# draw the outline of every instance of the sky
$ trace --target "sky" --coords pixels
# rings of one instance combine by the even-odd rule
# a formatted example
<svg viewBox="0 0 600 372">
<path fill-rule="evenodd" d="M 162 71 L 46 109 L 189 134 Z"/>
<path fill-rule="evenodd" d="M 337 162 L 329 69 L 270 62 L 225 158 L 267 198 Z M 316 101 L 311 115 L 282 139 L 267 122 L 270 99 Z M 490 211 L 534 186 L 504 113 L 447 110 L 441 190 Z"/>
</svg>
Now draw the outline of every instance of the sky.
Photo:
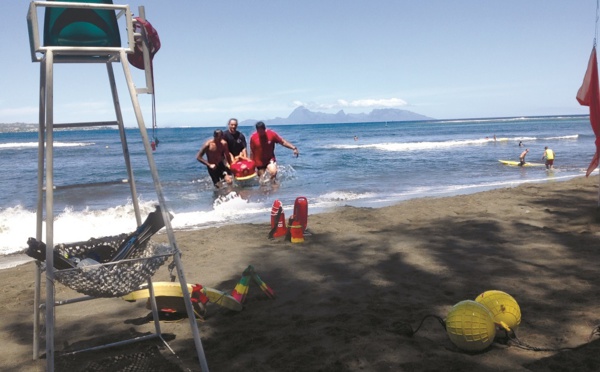
<svg viewBox="0 0 600 372">
<path fill-rule="evenodd" d="M 298 1 L 252 0 L 156 0 L 126 1 L 114 0 L 114 4 L 129 4 L 136 15 L 140 5 L 144 5 L 146 17 L 158 31 L 162 45 L 154 60 L 158 127 L 193 126 L 225 126 L 229 118 L 264 120 L 287 116 L 298 106 L 321 112 L 367 113 L 376 108 L 394 108 L 407 110 L 437 119 L 587 114 L 588 109 L 579 105 L 574 96 L 582 82 L 596 33 L 596 0 L 487 0 L 308 0 Z M 0 36 L 3 57 L 0 61 L 0 123 L 36 123 L 38 119 L 39 64 L 31 61 L 26 19 L 29 0 L 1 0 L 0 22 L 4 30 Z M 55 123 L 115 120 L 105 66 L 99 65 L 61 65 L 55 67 L 54 100 Z M 126 127 L 135 126 L 135 119 L 120 65 L 114 65 Z M 146 126 L 151 121 L 150 96 L 140 95 Z M 143 86 L 142 75 L 136 72 L 136 85 Z"/>
</svg>

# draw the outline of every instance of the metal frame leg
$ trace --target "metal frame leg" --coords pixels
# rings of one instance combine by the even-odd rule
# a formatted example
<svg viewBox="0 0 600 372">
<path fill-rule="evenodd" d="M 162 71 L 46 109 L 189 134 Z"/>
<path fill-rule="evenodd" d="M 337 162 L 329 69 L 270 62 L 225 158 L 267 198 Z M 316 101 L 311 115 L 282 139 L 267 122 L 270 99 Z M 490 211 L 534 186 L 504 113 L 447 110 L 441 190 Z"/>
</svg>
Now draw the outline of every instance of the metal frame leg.
<svg viewBox="0 0 600 372">
<path fill-rule="evenodd" d="M 120 57 L 136 117 L 153 179 L 155 188 L 157 194 L 170 244 L 174 247 L 177 248 L 166 205 L 156 166 L 154 162 L 152 151 L 140 107 L 135 86 L 132 79 L 129 65 L 125 51 L 121 49 Z M 199 333 L 191 300 L 181 262 L 180 253 L 175 253 L 174 258 L 186 308 L 187 313 L 202 371 L 209 372 Z"/>
<path fill-rule="evenodd" d="M 130 159 L 130 154 L 128 148 L 125 129 L 116 85 L 114 73 L 111 59 L 106 63 L 115 112 L 117 119 L 122 147 L 125 163 L 126 165 L 128 178 L 136 220 L 138 227 L 142 223 L 139 205 L 133 172 Z"/>
<path fill-rule="evenodd" d="M 49 247 L 54 247 L 53 236 L 53 222 L 54 218 L 53 207 L 53 119 L 53 72 L 54 56 L 51 50 L 46 54 L 44 63 L 45 67 L 45 79 L 46 101 L 45 114 L 46 136 L 46 166 L 45 170 L 46 180 L 46 203 L 45 207 L 46 217 L 46 245 Z M 55 296 L 54 287 L 54 258 L 52 249 L 46 249 L 46 316 L 46 349 L 47 371 L 54 371 L 54 325 L 55 315 L 54 300 Z"/>
<path fill-rule="evenodd" d="M 45 115 L 45 107 L 46 101 L 45 96 L 46 92 L 45 75 L 45 58 L 40 65 L 39 100 L 38 155 L 37 201 L 36 226 L 36 239 L 42 240 L 43 215 L 43 193 L 44 171 Z M 41 268 L 38 262 L 35 272 L 34 312 L 33 347 L 33 359 L 39 359 L 40 323 L 40 303 L 41 281 Z"/>
</svg>

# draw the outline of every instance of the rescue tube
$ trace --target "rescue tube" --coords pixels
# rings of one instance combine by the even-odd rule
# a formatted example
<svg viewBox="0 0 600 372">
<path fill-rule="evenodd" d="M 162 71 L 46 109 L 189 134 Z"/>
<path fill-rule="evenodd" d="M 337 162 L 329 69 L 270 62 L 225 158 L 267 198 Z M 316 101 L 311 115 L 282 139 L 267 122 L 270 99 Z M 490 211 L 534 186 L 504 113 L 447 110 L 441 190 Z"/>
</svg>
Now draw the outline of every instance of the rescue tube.
<svg viewBox="0 0 600 372">
<path fill-rule="evenodd" d="M 272 207 L 271 214 L 271 230 L 268 236 L 269 238 L 273 238 L 283 236 L 285 236 L 287 232 L 285 220 L 285 215 L 282 207 L 282 203 L 278 200 L 275 200 Z"/>
<path fill-rule="evenodd" d="M 293 213 L 295 220 L 300 223 L 302 229 L 302 233 L 304 233 L 307 227 L 308 209 L 308 202 L 306 197 L 297 197 L 295 201 L 294 208 L 294 213 Z"/>
<path fill-rule="evenodd" d="M 251 160 L 239 160 L 230 166 L 230 170 L 231 170 L 236 180 L 242 181 L 250 179 L 256 176 L 255 163 Z"/>
</svg>

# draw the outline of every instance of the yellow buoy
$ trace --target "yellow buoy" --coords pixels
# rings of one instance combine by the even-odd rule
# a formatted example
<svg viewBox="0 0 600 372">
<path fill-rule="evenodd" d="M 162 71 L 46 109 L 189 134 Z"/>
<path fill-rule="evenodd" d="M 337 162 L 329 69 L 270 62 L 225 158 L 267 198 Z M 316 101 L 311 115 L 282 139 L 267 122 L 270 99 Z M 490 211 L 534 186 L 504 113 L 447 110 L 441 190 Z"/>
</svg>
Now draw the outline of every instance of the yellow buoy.
<svg viewBox="0 0 600 372">
<path fill-rule="evenodd" d="M 452 342 L 459 348 L 465 351 L 481 351 L 488 347 L 494 340 L 496 330 L 492 315 L 486 307 L 479 303 L 471 300 L 466 300 L 458 303 L 450 310 L 445 321 L 447 334 Z"/>
<path fill-rule="evenodd" d="M 495 323 L 508 326 L 511 330 L 516 331 L 520 325 L 521 317 L 520 307 L 514 298 L 510 295 L 502 291 L 496 290 L 492 290 L 481 293 L 475 300 L 475 301 L 485 306 L 492 314 Z"/>
</svg>

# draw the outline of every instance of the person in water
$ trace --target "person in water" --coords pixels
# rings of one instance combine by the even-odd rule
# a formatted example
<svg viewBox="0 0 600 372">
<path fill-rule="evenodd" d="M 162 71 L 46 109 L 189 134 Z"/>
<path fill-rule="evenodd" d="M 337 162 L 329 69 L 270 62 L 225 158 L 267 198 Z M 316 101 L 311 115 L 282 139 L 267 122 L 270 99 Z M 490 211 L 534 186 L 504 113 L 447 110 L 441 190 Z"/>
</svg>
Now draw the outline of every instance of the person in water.
<svg viewBox="0 0 600 372">
<path fill-rule="evenodd" d="M 544 155 L 542 156 L 542 160 L 546 159 L 545 160 L 545 163 L 546 169 L 553 169 L 553 165 L 555 157 L 555 155 L 554 151 L 546 146 L 544 151 Z"/>
<path fill-rule="evenodd" d="M 258 176 L 262 177 L 267 170 L 272 180 L 277 176 L 277 165 L 274 151 L 276 143 L 292 150 L 295 156 L 298 157 L 299 153 L 297 147 L 292 144 L 281 137 L 274 131 L 266 129 L 265 123 L 260 121 L 255 124 L 256 132 L 252 134 L 250 141 L 251 157 L 256 166 Z"/>
<path fill-rule="evenodd" d="M 231 118 L 228 123 L 228 128 L 223 134 L 223 139 L 227 142 L 228 148 L 230 154 L 229 163 L 232 164 L 240 160 L 247 160 L 247 143 L 244 134 L 237 130 L 238 124 L 238 120 L 234 118 Z"/>
<path fill-rule="evenodd" d="M 519 159 L 520 161 L 519 166 L 524 166 L 525 164 L 525 158 L 529 151 L 530 150 L 526 149 L 520 155 Z"/>
<path fill-rule="evenodd" d="M 207 167 L 207 170 L 215 186 L 218 187 L 221 182 L 224 181 L 228 184 L 232 184 L 231 172 L 229 168 L 228 160 L 230 156 L 227 143 L 223 138 L 223 131 L 218 129 L 214 131 L 212 139 L 207 140 L 197 154 L 196 159 Z M 206 159 L 203 158 L 206 153 Z"/>
</svg>

